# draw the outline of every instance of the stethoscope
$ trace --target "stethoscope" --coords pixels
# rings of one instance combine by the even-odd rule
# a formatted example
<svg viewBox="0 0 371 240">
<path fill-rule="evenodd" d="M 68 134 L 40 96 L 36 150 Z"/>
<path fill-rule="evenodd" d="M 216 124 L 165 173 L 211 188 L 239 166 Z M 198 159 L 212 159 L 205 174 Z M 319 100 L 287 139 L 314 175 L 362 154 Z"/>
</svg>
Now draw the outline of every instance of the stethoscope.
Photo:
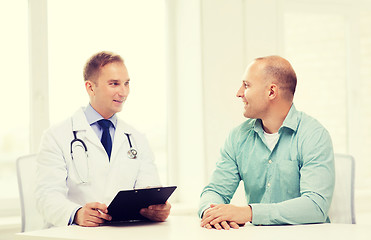
<svg viewBox="0 0 371 240">
<path fill-rule="evenodd" d="M 77 137 L 77 131 L 73 131 L 74 137 L 74 138 L 71 142 L 70 151 L 71 149 L 71 157 L 73 160 L 73 145 L 76 141 L 77 142 L 81 143 L 87 157 L 87 151 L 88 153 L 87 147 L 83 140 L 78 138 Z M 130 139 L 130 135 L 126 133 L 125 134 L 127 137 L 129 144 L 130 149 L 129 150 L 127 153 L 128 157 L 131 159 L 136 159 L 137 155 L 137 150 L 134 148 L 133 147 Z"/>
<path fill-rule="evenodd" d="M 74 139 L 71 141 L 70 146 L 70 152 L 72 161 L 76 170 L 76 172 L 82 183 L 87 183 L 88 181 L 88 172 L 84 175 L 86 175 L 86 178 L 85 178 L 81 175 L 77 169 L 74 157 L 74 147 L 82 147 L 84 151 L 86 160 L 86 171 L 88 171 L 88 166 L 87 162 L 88 156 L 88 150 L 86 145 L 84 141 L 81 139 L 77 137 L 77 131 L 73 131 Z M 137 157 L 138 152 L 137 151 L 132 145 L 131 139 L 130 138 L 130 134 L 126 133 L 125 134 L 127 137 L 130 149 L 128 150 L 127 154 L 130 159 L 136 159 Z"/>
</svg>

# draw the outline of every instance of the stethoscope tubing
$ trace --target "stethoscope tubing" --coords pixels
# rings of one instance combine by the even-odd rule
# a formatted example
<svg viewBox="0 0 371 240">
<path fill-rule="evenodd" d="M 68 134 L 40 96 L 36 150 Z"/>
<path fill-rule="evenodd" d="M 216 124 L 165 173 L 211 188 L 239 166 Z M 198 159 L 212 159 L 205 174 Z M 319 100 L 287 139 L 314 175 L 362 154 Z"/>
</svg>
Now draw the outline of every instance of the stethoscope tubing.
<svg viewBox="0 0 371 240">
<path fill-rule="evenodd" d="M 75 163 L 75 160 L 73 156 L 74 155 L 73 152 L 74 147 L 73 146 L 74 143 L 80 143 L 84 149 L 86 157 L 86 161 L 88 158 L 88 150 L 86 145 L 84 141 L 81 139 L 77 137 L 77 131 L 73 131 L 74 138 L 71 142 L 70 144 L 70 148 L 71 158 L 75 169 L 77 174 L 80 179 L 81 183 L 86 183 L 89 181 L 84 179 L 83 179 L 81 175 L 80 175 Z M 137 155 L 137 150 L 133 148 L 130 137 L 130 134 L 125 133 L 125 134 L 127 137 L 130 149 L 129 150 L 127 153 L 128 157 L 131 159 L 136 159 Z"/>
<path fill-rule="evenodd" d="M 71 141 L 70 146 L 70 151 L 72 159 L 73 159 L 73 145 L 76 141 L 77 142 L 81 143 L 87 155 L 88 151 L 87 147 L 85 143 L 82 139 L 77 138 L 77 131 L 73 131 L 74 139 Z M 137 154 L 137 150 L 133 148 L 130 137 L 130 134 L 125 133 L 125 134 L 127 137 L 130 149 L 128 152 L 128 157 L 131 159 L 136 159 Z"/>
</svg>

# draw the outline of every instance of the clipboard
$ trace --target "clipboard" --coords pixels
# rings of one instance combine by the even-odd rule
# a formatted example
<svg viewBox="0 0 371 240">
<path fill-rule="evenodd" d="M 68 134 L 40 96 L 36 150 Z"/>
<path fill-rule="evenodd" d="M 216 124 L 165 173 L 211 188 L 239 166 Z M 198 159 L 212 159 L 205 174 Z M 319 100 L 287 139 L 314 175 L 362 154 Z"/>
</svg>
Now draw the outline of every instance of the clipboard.
<svg viewBox="0 0 371 240">
<path fill-rule="evenodd" d="M 108 207 L 108 213 L 112 218 L 112 220 L 105 223 L 129 222 L 138 221 L 148 221 L 148 219 L 143 216 L 139 213 L 140 209 L 145 208 L 151 205 L 164 204 L 174 191 L 178 187 L 174 186 L 167 187 L 160 187 L 139 189 L 129 190 L 124 190 L 117 193 L 117 194 Z"/>
</svg>

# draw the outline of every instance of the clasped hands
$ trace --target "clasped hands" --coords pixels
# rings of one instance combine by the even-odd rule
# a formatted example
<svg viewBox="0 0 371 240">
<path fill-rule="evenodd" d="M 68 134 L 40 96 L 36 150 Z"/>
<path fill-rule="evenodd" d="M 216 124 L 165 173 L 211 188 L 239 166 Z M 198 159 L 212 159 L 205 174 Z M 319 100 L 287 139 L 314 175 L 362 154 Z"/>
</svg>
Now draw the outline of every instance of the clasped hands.
<svg viewBox="0 0 371 240">
<path fill-rule="evenodd" d="M 201 227 L 206 227 L 204 228 L 210 229 L 215 228 L 219 230 L 223 229 L 228 230 L 231 228 L 237 229 L 242 226 L 247 222 L 251 222 L 252 218 L 252 211 L 250 206 L 245 206 L 241 207 L 229 204 L 211 204 L 209 209 L 205 210 L 201 222 Z"/>
<path fill-rule="evenodd" d="M 110 221 L 112 219 L 108 212 L 106 205 L 101 203 L 95 202 L 91 202 L 93 203 L 88 203 L 78 210 L 75 215 L 74 222 L 75 223 L 81 226 L 92 227 L 98 226 L 102 224 L 106 221 Z M 156 205 L 152 205 L 147 208 L 140 209 L 140 214 L 149 219 L 153 221 L 157 221 L 161 222 L 166 220 L 170 213 L 171 205 L 167 202 L 164 204 Z"/>
</svg>

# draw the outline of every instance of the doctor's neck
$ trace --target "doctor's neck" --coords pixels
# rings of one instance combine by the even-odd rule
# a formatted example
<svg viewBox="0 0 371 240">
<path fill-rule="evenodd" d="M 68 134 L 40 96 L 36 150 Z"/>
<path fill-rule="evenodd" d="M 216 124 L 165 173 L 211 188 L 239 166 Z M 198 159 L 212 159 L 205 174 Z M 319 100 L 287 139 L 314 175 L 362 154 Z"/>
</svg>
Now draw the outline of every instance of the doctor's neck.
<svg viewBox="0 0 371 240">
<path fill-rule="evenodd" d="M 97 107 L 90 103 L 89 103 L 92 108 L 100 115 L 105 119 L 109 119 L 110 118 L 115 114 L 116 114 L 116 112 L 111 110 L 111 112 L 109 109 L 105 109 L 101 110 Z"/>
</svg>

